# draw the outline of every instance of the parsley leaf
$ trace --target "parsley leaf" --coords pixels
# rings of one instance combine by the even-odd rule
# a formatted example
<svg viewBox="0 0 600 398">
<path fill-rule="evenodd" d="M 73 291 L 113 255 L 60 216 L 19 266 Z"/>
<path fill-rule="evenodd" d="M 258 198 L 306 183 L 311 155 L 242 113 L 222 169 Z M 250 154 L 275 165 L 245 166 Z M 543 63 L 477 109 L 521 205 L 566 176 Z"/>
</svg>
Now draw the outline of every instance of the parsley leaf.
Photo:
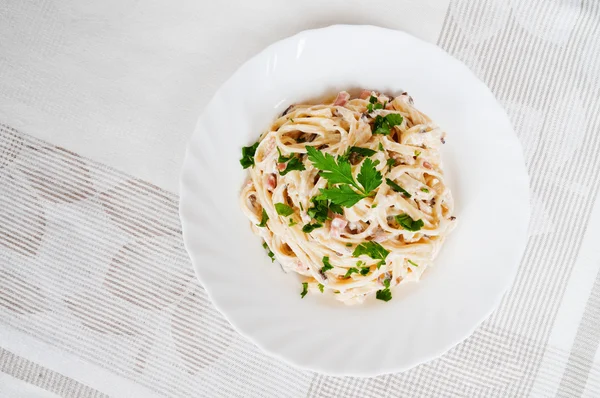
<svg viewBox="0 0 600 398">
<path fill-rule="evenodd" d="M 384 151 L 384 148 L 381 142 L 380 142 L 378 147 L 380 151 Z"/>
<path fill-rule="evenodd" d="M 307 214 L 312 218 L 321 223 L 325 222 L 328 217 L 328 211 L 329 211 L 327 199 L 323 198 L 319 195 L 311 198 L 311 202 L 315 205 L 307 210 Z"/>
<path fill-rule="evenodd" d="M 353 146 L 349 148 L 348 152 L 350 153 L 354 153 L 367 157 L 374 155 L 377 151 L 368 148 L 364 148 L 355 146 Z"/>
<path fill-rule="evenodd" d="M 353 267 L 349 268 L 344 276 L 345 277 L 349 277 L 353 274 L 351 273 L 359 273 L 359 270 L 356 268 Z"/>
<path fill-rule="evenodd" d="M 370 271 L 370 267 L 363 267 L 365 268 L 361 268 L 360 273 L 361 275 L 366 276 Z"/>
<path fill-rule="evenodd" d="M 352 245 L 352 243 L 346 243 L 345 247 L 346 246 L 347 247 L 351 247 Z"/>
<path fill-rule="evenodd" d="M 363 198 L 369 196 L 370 193 L 381 184 L 382 180 L 381 173 L 375 167 L 378 162 L 374 162 L 368 158 L 364 160 L 359 174 L 357 178 L 358 182 L 353 178 L 350 162 L 343 155 L 336 160 L 332 155 L 319 151 L 313 147 L 308 146 L 306 147 L 309 159 L 316 168 L 320 170 L 320 175 L 328 180 L 328 188 L 320 190 L 323 198 L 329 200 L 337 205 L 345 207 L 351 207 Z M 341 184 L 333 188 L 334 184 Z"/>
<path fill-rule="evenodd" d="M 415 263 L 409 259 L 406 260 L 412 265 L 416 267 L 418 267 L 418 264 Z"/>
<path fill-rule="evenodd" d="M 254 156 L 257 148 L 260 142 L 256 142 L 256 143 L 250 146 L 246 147 L 242 147 L 242 158 L 240 159 L 240 163 L 243 167 L 245 169 L 249 167 L 254 166 Z"/>
<path fill-rule="evenodd" d="M 420 151 L 416 150 L 414 152 L 414 157 L 417 158 L 421 153 Z"/>
<path fill-rule="evenodd" d="M 386 257 L 391 253 L 378 243 L 372 241 L 368 241 L 362 243 L 357 246 L 353 252 L 353 257 L 357 257 L 361 255 L 365 255 L 373 259 L 381 260 L 378 264 L 378 268 L 385 263 Z"/>
<path fill-rule="evenodd" d="M 386 178 L 386 182 L 394 191 L 402 193 L 406 198 L 410 198 L 411 196 L 412 195 L 392 180 L 388 178 Z"/>
<path fill-rule="evenodd" d="M 289 224 L 288 224 L 290 227 L 296 225 L 297 223 L 297 221 L 292 218 L 289 219 Z"/>
<path fill-rule="evenodd" d="M 293 157 L 287 164 L 285 169 L 284 170 L 279 172 L 281 176 L 282 175 L 285 175 L 291 171 L 296 170 L 301 171 L 305 170 L 305 166 L 304 165 L 300 159 L 296 157 Z"/>
<path fill-rule="evenodd" d="M 324 265 L 321 269 L 322 274 L 323 273 L 330 270 L 334 268 L 330 263 L 329 258 L 328 256 L 324 256 L 322 259 L 322 261 Z"/>
<path fill-rule="evenodd" d="M 301 293 L 301 298 L 304 298 L 308 292 L 308 284 L 307 282 L 303 282 L 302 285 L 303 285 L 303 289 Z"/>
<path fill-rule="evenodd" d="M 400 125 L 403 121 L 403 117 L 399 114 L 395 114 L 391 113 L 383 117 L 381 115 L 377 115 L 374 121 L 373 130 L 372 134 L 376 134 L 389 135 L 391 132 L 391 128 L 397 125 Z"/>
<path fill-rule="evenodd" d="M 418 231 L 424 226 L 424 222 L 420 219 L 415 221 L 407 214 L 400 214 L 402 215 L 397 215 L 394 217 L 400 226 L 409 231 Z"/>
<path fill-rule="evenodd" d="M 391 300 L 392 299 L 392 295 L 390 289 L 388 288 L 386 288 L 382 290 L 378 290 L 376 293 L 376 299 L 378 299 L 387 302 Z"/>
<path fill-rule="evenodd" d="M 428 189 L 424 187 L 423 186 L 420 190 L 423 192 L 428 193 L 430 192 L 429 189 Z"/>
<path fill-rule="evenodd" d="M 307 233 L 309 233 L 318 228 L 322 228 L 322 224 L 320 223 L 314 223 L 312 224 L 305 224 L 302 229 L 302 232 Z"/>
<path fill-rule="evenodd" d="M 361 193 L 359 193 L 353 190 L 350 185 L 343 184 L 337 187 L 332 188 L 328 189 L 320 189 L 321 195 L 330 200 L 337 205 L 349 208 L 355 205 L 355 204 L 366 196 Z"/>
<path fill-rule="evenodd" d="M 343 214 L 343 210 L 341 206 L 332 202 L 329 205 L 329 209 L 334 213 L 342 215 Z"/>
<path fill-rule="evenodd" d="M 324 291 L 324 285 L 322 284 L 318 284 L 318 287 L 322 294 Z"/>
<path fill-rule="evenodd" d="M 388 172 L 391 171 L 392 167 L 395 166 L 395 159 L 391 158 L 390 158 L 386 161 L 386 165 L 388 166 Z"/>
<path fill-rule="evenodd" d="M 271 259 L 272 262 L 276 261 L 275 260 L 274 253 L 271 251 L 266 242 L 263 242 L 263 249 L 264 247 L 266 251 L 267 249 L 268 255 Z"/>
<path fill-rule="evenodd" d="M 282 216 L 288 216 L 293 214 L 294 212 L 293 208 L 283 203 L 276 203 L 274 204 L 277 214 L 278 214 Z"/>
<path fill-rule="evenodd" d="M 347 159 L 341 158 L 338 161 L 330 154 L 322 152 L 311 146 L 306 146 L 309 159 L 317 169 L 321 170 L 320 175 L 327 179 L 330 183 L 335 184 L 339 183 L 344 184 L 348 184 L 356 186 L 356 184 L 352 175 L 351 165 Z"/>
<path fill-rule="evenodd" d="M 260 224 L 257 224 L 258 227 L 266 227 L 266 222 L 267 222 L 269 218 L 264 208 L 263 208 L 262 212 L 262 216 Z"/>
<path fill-rule="evenodd" d="M 305 166 L 299 158 L 292 154 L 291 156 L 287 157 L 283 156 L 278 146 L 277 150 L 279 154 L 278 163 L 287 163 L 285 169 L 279 172 L 280 175 L 285 175 L 291 171 L 296 170 L 301 171 L 305 170 Z"/>
<path fill-rule="evenodd" d="M 380 172 L 376 170 L 374 162 L 370 158 L 366 158 L 363 162 L 359 173 L 357 177 L 358 182 L 363 186 L 365 193 L 369 193 L 378 187 L 382 182 L 382 176 Z"/>
</svg>

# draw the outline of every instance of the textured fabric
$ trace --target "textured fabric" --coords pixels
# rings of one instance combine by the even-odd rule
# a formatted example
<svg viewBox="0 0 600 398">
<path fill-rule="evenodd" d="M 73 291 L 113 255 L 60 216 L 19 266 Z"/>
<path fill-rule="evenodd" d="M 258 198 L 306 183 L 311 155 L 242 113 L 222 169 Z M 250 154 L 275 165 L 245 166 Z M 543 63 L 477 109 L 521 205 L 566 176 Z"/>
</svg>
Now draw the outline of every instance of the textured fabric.
<svg viewBox="0 0 600 398">
<path fill-rule="evenodd" d="M 50 392 L 57 394 L 51 396 L 59 396 L 69 398 L 73 397 L 108 398 L 107 396 L 80 383 L 63 375 L 51 371 L 37 364 L 15 355 L 8 351 L 0 348 L 0 371 L 6 374 Z M 34 392 L 29 396 L 34 397 L 39 397 L 40 395 Z M 2 391 L 2 386 L 0 381 L 0 394 Z M 15 390 L 20 392 L 20 389 Z"/>
<path fill-rule="evenodd" d="M 133 385 L 162 396 L 285 397 L 520 397 L 525 396 L 600 397 L 600 203 L 597 199 L 600 179 L 600 8 L 598 1 L 542 1 L 458 0 L 451 3 L 437 44 L 467 64 L 492 90 L 507 111 L 522 142 L 531 179 L 532 213 L 528 244 L 516 281 L 496 312 L 467 339 L 440 358 L 403 373 L 366 379 L 330 377 L 296 369 L 269 357 L 233 331 L 211 304 L 196 280 L 183 247 L 177 212 L 177 195 L 5 126 L 0 133 L 0 345 L 23 356 L 34 356 L 19 339 L 38 342 L 42 348 L 65 353 L 115 377 L 113 383 L 83 380 L 83 375 L 61 373 L 106 394 L 115 395 L 115 382 L 127 389 Z M 37 363 L 54 369 L 60 365 L 48 360 Z"/>
</svg>

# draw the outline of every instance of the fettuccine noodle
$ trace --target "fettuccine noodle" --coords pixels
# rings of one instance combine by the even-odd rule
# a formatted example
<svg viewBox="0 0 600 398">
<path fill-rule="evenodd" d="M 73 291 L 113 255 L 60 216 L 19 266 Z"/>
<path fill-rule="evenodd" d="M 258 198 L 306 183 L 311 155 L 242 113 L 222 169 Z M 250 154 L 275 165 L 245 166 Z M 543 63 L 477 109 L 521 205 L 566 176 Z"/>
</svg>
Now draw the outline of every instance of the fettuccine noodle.
<svg viewBox="0 0 600 398">
<path fill-rule="evenodd" d="M 370 294 L 385 297 L 381 292 L 388 291 L 393 287 L 411 281 L 417 281 L 434 260 L 446 237 L 455 225 L 452 196 L 444 180 L 439 150 L 446 134 L 427 116 L 415 108 L 411 97 L 404 93 L 395 98 L 375 92 L 363 91 L 358 98 L 351 99 L 349 94 L 341 91 L 333 103 L 292 106 L 260 137 L 249 172 L 249 178 L 240 195 L 240 204 L 255 233 L 260 236 L 286 272 L 292 270 L 300 275 L 306 291 L 312 294 L 333 293 L 333 297 L 348 304 L 362 303 Z M 357 181 L 364 163 L 373 164 L 382 182 L 354 205 L 347 207 L 332 205 L 326 212 L 327 219 L 320 222 L 313 217 L 321 191 L 341 185 L 330 183 L 307 155 L 307 146 L 333 156 L 339 162 L 347 161 L 351 166 L 352 177 Z M 356 254 L 357 247 L 364 244 L 385 249 L 388 255 Z M 384 120 L 401 120 L 400 124 L 393 125 L 387 130 L 374 130 Z M 275 204 L 284 204 L 290 210 L 281 215 Z M 294 159 L 299 169 L 285 170 L 291 163 L 288 159 Z M 268 217 L 261 227 L 264 215 Z"/>
</svg>

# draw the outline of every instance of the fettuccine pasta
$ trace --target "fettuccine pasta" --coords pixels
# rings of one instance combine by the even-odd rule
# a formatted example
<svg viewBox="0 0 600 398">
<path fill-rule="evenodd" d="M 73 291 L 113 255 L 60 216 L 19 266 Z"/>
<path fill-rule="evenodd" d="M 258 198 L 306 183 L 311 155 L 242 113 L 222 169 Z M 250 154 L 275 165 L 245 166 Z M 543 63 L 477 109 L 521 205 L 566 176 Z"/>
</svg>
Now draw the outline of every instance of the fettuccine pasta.
<svg viewBox="0 0 600 398">
<path fill-rule="evenodd" d="M 391 300 L 393 287 L 411 281 L 417 281 L 434 260 L 446 237 L 455 225 L 452 196 L 444 180 L 439 149 L 444 142 L 444 132 L 425 115 L 414 107 L 412 99 L 406 92 L 394 97 L 364 90 L 356 99 L 342 91 L 332 103 L 290 106 L 252 146 L 243 148 L 242 165 L 249 170 L 249 178 L 240 195 L 241 208 L 250 221 L 254 232 L 262 238 L 269 256 L 280 263 L 284 270 L 297 272 L 302 278 L 302 298 L 308 293 L 328 294 L 348 304 L 362 303 L 370 294 L 383 301 Z"/>
</svg>

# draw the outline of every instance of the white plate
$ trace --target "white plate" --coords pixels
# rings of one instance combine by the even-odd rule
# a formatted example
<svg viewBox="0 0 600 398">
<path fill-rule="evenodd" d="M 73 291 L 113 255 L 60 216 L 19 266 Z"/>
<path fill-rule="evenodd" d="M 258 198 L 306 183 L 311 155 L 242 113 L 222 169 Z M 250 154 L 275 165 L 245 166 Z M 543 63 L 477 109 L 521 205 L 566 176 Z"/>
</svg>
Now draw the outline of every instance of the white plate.
<svg viewBox="0 0 600 398">
<path fill-rule="evenodd" d="M 245 63 L 217 92 L 202 114 L 188 147 L 182 172 L 180 212 L 185 243 L 198 276 L 216 306 L 237 330 L 270 354 L 301 367 L 330 374 L 366 376 L 404 370 L 440 355 L 467 337 L 492 312 L 513 280 L 525 245 L 529 216 L 528 178 L 519 142 L 505 113 L 486 86 L 461 63 L 437 47 L 400 32 L 369 26 L 334 26 L 323 29 L 306 31 L 272 45 Z M 238 195 L 247 175 L 239 163 L 242 146 L 251 144 L 288 105 L 352 87 L 366 88 L 388 92 L 408 91 L 418 108 L 428 114 L 447 131 L 447 142 L 442 151 L 444 166 L 455 199 L 458 227 L 449 238 L 435 264 L 418 284 L 401 286 L 393 291 L 394 299 L 387 303 L 373 299 L 361 306 L 350 307 L 313 294 L 300 299 L 301 283 L 296 275 L 283 273 L 279 266 L 271 262 L 238 206 Z"/>
</svg>

